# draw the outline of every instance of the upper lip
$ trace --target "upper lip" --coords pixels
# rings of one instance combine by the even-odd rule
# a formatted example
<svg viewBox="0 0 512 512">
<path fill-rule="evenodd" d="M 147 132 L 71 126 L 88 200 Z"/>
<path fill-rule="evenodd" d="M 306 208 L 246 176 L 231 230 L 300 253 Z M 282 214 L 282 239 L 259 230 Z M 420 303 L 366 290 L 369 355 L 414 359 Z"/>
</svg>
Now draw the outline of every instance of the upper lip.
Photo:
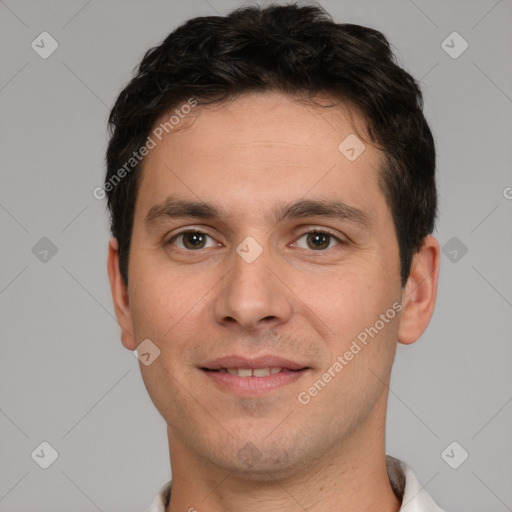
<svg viewBox="0 0 512 512">
<path fill-rule="evenodd" d="M 250 358 L 238 356 L 227 356 L 218 358 L 201 365 L 201 368 L 211 370 L 216 370 L 232 368 L 252 369 L 272 367 L 278 367 L 293 370 L 299 370 L 309 368 L 305 365 L 288 359 L 276 356 L 268 355 L 254 358 Z"/>
</svg>

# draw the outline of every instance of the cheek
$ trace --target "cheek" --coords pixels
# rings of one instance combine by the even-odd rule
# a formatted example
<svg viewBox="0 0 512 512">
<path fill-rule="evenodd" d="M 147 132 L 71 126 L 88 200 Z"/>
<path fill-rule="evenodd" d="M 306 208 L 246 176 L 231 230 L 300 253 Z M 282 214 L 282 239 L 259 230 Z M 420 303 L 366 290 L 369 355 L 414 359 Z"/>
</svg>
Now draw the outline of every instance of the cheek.
<svg viewBox="0 0 512 512">
<path fill-rule="evenodd" d="M 201 297 L 203 293 L 196 293 L 190 285 L 190 279 L 180 278 L 150 267 L 146 265 L 137 267 L 141 270 L 134 273 L 130 301 L 134 330 L 138 342 L 148 339 L 157 346 L 160 352 L 157 358 L 149 365 L 140 364 L 141 374 L 149 395 L 155 406 L 168 422 L 176 422 L 178 417 L 184 414 L 188 402 L 183 382 L 189 382 L 191 369 L 190 364 L 189 344 L 191 332 L 195 325 L 196 332 L 202 328 L 195 322 L 200 318 L 197 308 L 201 308 Z"/>
<path fill-rule="evenodd" d="M 131 277 L 129 294 L 130 298 L 130 306 L 135 330 L 138 335 L 163 342 L 170 337 L 175 337 L 174 333 L 181 330 L 189 317 L 194 316 L 204 302 L 203 298 L 212 287 L 214 283 L 204 279 L 201 280 L 194 276 L 178 270 L 172 270 L 167 265 L 152 264 L 152 259 L 146 254 L 134 255 L 133 266 L 136 270 Z"/>
<path fill-rule="evenodd" d="M 300 297 L 309 298 L 303 310 L 310 320 L 321 328 L 325 349 L 329 355 L 319 373 L 314 376 L 303 391 L 322 389 L 312 401 L 312 407 L 321 410 L 330 410 L 333 424 L 357 424 L 361 415 L 369 414 L 372 408 L 383 392 L 394 358 L 398 325 L 398 315 L 392 307 L 396 299 L 388 281 L 371 273 L 347 272 L 337 279 L 315 279 L 315 284 L 303 284 Z M 327 382 L 324 389 L 322 382 Z M 385 321 L 380 316 L 385 315 Z M 340 417 L 339 411 L 344 411 Z"/>
<path fill-rule="evenodd" d="M 368 271 L 361 269 L 340 273 L 338 278 L 333 277 L 310 280 L 303 284 L 300 296 L 307 300 L 304 314 L 309 315 L 310 322 L 315 322 L 324 338 L 325 348 L 329 355 L 323 372 L 330 370 L 336 374 L 335 382 L 324 396 L 335 401 L 359 400 L 360 394 L 375 398 L 381 391 L 381 381 L 386 381 L 395 354 L 398 325 L 398 316 L 392 307 L 397 298 L 392 290 L 397 287 L 390 280 L 374 270 L 378 265 L 368 265 Z M 343 369 L 337 372 L 331 367 L 335 361 L 343 365 Z M 386 316 L 383 321 L 381 315 Z M 344 392 L 339 394 L 335 390 Z"/>
<path fill-rule="evenodd" d="M 304 312 L 322 324 L 329 338 L 335 338 L 338 343 L 342 344 L 350 340 L 366 327 L 371 325 L 390 307 L 394 299 L 389 287 L 389 282 L 380 274 L 375 272 L 375 264 L 370 264 L 365 267 L 361 263 L 358 268 L 346 266 L 337 270 L 335 274 L 331 272 L 323 275 L 306 275 L 297 282 L 297 295 L 305 306 Z"/>
</svg>

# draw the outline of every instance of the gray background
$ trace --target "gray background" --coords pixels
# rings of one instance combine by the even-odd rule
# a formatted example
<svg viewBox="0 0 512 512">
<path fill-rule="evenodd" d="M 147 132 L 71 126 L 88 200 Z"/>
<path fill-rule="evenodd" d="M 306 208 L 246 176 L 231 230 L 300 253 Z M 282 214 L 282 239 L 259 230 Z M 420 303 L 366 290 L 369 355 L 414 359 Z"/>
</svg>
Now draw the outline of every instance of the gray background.
<svg viewBox="0 0 512 512">
<path fill-rule="evenodd" d="M 0 0 L 1 193 L 2 265 L 0 277 L 1 336 L 0 381 L 0 511 L 143 511 L 170 474 L 165 425 L 146 393 L 134 355 L 122 347 L 110 297 L 105 262 L 109 234 L 104 202 L 93 198 L 93 189 L 103 183 L 106 121 L 110 106 L 147 49 L 159 43 L 176 25 L 193 16 L 225 13 L 243 2 L 218 0 L 156 1 L 30 1 Z M 443 508 L 471 512 L 512 510 L 512 387 L 511 383 L 512 281 L 512 144 L 512 1 L 331 1 L 320 2 L 339 21 L 373 26 L 389 37 L 403 66 L 424 84 L 425 113 L 437 140 L 441 216 L 435 234 L 444 248 L 437 308 L 427 332 L 416 345 L 399 347 L 390 391 L 387 451 L 411 464 L 420 480 Z M 58 459 L 44 471 L 30 455 L 45 440 L 58 452 Z M 42 31 L 48 31 L 60 46 L 44 60 L 30 46 Z M 440 44 L 455 30 L 470 44 L 467 50 L 454 60 Z M 452 464 L 459 462 L 465 449 L 470 457 L 455 470 L 440 455 L 453 440 L 460 444 L 449 452 Z M 43 253 L 47 247 L 49 238 L 58 251 Z M 449 44 L 460 49 L 460 40 Z"/>
</svg>

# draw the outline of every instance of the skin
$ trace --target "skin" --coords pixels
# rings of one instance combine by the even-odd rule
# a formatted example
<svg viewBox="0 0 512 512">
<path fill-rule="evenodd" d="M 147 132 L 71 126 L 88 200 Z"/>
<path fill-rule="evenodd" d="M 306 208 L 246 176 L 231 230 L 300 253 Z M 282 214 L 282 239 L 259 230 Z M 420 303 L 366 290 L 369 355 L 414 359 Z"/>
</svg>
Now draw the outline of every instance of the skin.
<svg viewBox="0 0 512 512">
<path fill-rule="evenodd" d="M 147 155 L 136 203 L 127 287 L 121 282 L 116 239 L 110 241 L 108 268 L 117 319 L 122 329 L 122 345 L 131 350 L 148 337 L 162 352 L 150 366 L 139 365 L 148 393 L 167 424 L 173 483 L 169 511 L 262 511 L 275 511 L 366 510 L 397 511 L 401 505 L 391 489 L 385 466 L 385 421 L 389 381 L 397 342 L 408 344 L 417 340 L 429 323 L 435 305 L 440 257 L 439 243 L 433 236 L 426 236 L 422 249 L 414 255 L 410 277 L 404 289 L 400 283 L 398 245 L 389 207 L 376 179 L 384 156 L 371 145 L 352 163 L 337 148 L 349 134 L 366 132 L 364 122 L 357 112 L 342 106 L 325 109 L 301 103 L 281 93 L 268 92 L 246 95 L 220 105 L 196 108 Z M 260 396 L 237 396 L 214 385 L 200 367 L 207 361 L 230 354 L 253 357 L 271 353 L 310 367 L 298 380 Z M 368 229 L 350 221 L 319 216 L 291 218 L 277 222 L 268 216 L 274 205 L 304 199 L 341 201 L 364 212 L 371 222 Z M 298 401 L 299 392 L 307 391 L 350 346 L 356 336 L 374 323 L 397 301 L 403 308 L 307 405 Z M 150 209 L 170 196 L 185 200 L 215 202 L 224 208 L 226 215 L 219 218 L 164 218 L 148 228 L 143 221 Z M 255 262 L 247 263 L 235 250 L 248 235 L 254 238 L 263 250 Z M 172 237 L 193 227 L 207 235 L 203 249 L 190 249 L 190 237 Z M 308 245 L 311 230 L 322 230 L 347 243 L 329 237 L 321 249 Z"/>
</svg>

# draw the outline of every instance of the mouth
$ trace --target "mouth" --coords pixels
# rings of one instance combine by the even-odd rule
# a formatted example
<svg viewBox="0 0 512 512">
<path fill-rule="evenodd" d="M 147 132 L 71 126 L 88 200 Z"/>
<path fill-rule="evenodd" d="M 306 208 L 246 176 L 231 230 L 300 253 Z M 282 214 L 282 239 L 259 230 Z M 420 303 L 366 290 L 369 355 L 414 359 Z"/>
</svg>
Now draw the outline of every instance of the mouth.
<svg viewBox="0 0 512 512">
<path fill-rule="evenodd" d="M 287 368 L 275 367 L 265 367 L 263 368 L 226 368 L 214 369 L 202 368 L 203 370 L 208 371 L 223 373 L 228 373 L 228 374 L 244 378 L 251 377 L 255 377 L 259 378 L 277 374 L 282 372 L 297 371 L 301 370 L 291 370 Z"/>
<path fill-rule="evenodd" d="M 305 375 L 312 368 L 293 361 L 276 357 L 268 356 L 252 359 L 234 356 L 229 356 L 212 361 L 199 368 L 222 391 L 244 396 L 251 395 L 259 395 L 267 393 L 296 381 Z"/>
</svg>

